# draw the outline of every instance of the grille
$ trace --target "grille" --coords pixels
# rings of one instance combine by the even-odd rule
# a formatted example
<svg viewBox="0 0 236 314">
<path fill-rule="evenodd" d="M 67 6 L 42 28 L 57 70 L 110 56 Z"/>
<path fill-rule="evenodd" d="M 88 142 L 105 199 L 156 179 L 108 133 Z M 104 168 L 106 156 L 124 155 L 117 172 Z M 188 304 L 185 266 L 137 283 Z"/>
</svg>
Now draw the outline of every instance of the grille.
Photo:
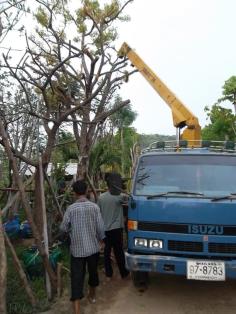
<svg viewBox="0 0 236 314">
<path fill-rule="evenodd" d="M 150 222 L 146 222 L 140 221 L 138 224 L 138 228 L 139 230 L 148 231 L 164 232 L 175 233 L 188 233 L 188 225 L 180 224 L 172 224 L 162 223 Z"/>
<path fill-rule="evenodd" d="M 203 250 L 203 243 L 201 242 L 197 242 L 183 241 L 179 241 L 169 240 L 168 243 L 168 250 L 173 251 L 177 251 L 194 252 L 202 252 Z"/>
<path fill-rule="evenodd" d="M 192 229 L 191 230 L 191 225 L 198 226 L 198 228 L 196 232 L 192 232 L 195 234 L 207 234 L 212 235 L 217 234 L 215 227 L 216 228 L 220 227 L 223 228 L 223 233 L 218 235 L 223 236 L 227 236 L 229 235 L 236 236 L 236 226 L 220 225 L 216 225 L 194 224 L 185 224 L 165 223 L 151 222 L 143 221 L 139 221 L 138 224 L 138 229 L 144 231 L 162 232 L 169 233 L 177 233 L 190 234 Z M 200 226 L 205 231 L 201 233 L 201 231 Z"/>
<path fill-rule="evenodd" d="M 232 253 L 232 254 L 236 253 L 236 244 L 222 243 L 209 243 L 208 246 L 208 251 L 211 253 Z"/>
</svg>

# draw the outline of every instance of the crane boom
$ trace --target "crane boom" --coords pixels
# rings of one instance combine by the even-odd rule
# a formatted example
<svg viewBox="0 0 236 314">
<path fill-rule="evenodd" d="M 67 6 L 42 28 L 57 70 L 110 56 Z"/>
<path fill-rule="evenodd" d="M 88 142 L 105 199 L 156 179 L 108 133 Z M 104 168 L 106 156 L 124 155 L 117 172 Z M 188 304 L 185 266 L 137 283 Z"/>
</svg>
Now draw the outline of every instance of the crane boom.
<svg viewBox="0 0 236 314">
<path fill-rule="evenodd" d="M 127 57 L 131 62 L 138 70 L 150 84 L 163 100 L 165 101 L 172 111 L 173 123 L 175 127 L 181 129 L 184 127 L 186 127 L 180 137 L 182 140 L 195 141 L 199 141 L 201 138 L 201 128 L 198 119 L 175 95 L 155 73 L 151 69 L 127 43 L 123 43 L 123 44 L 118 52 L 118 57 Z"/>
</svg>

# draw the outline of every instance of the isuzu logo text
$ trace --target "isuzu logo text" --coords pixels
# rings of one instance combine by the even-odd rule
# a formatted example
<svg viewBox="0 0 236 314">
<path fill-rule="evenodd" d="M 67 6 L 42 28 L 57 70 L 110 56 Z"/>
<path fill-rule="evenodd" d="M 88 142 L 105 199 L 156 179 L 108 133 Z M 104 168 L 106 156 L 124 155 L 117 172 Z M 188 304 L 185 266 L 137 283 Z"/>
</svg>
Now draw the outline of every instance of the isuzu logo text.
<svg viewBox="0 0 236 314">
<path fill-rule="evenodd" d="M 222 235 L 224 233 L 224 229 L 223 226 L 207 225 L 188 225 L 188 233 L 195 234 L 199 234 L 216 235 Z"/>
</svg>

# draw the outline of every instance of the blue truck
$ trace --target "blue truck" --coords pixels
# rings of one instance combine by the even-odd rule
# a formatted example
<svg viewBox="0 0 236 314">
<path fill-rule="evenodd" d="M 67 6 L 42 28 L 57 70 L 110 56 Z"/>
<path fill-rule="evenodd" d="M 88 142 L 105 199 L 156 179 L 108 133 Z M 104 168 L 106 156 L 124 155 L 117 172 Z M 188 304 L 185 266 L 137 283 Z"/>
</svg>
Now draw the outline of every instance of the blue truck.
<svg viewBox="0 0 236 314">
<path fill-rule="evenodd" d="M 149 148 L 142 153 L 138 160 L 134 175 L 128 213 L 128 249 L 126 255 L 127 268 L 131 270 L 134 284 L 146 283 L 149 272 L 183 275 L 189 279 L 202 280 L 224 280 L 228 278 L 236 278 L 236 159 L 235 142 L 218 142 L 202 141 L 201 136 L 201 127 L 197 118 L 127 43 L 123 43 L 117 55 L 130 61 L 171 109 L 173 120 L 173 124 L 176 128 L 176 141 L 172 143 L 164 143 L 158 142 L 151 144 Z"/>
<path fill-rule="evenodd" d="M 208 142 L 201 141 L 199 147 L 191 148 L 182 141 L 185 145 L 155 142 L 140 155 L 134 174 L 128 212 L 128 248 L 126 254 L 126 266 L 132 273 L 132 277 L 135 285 L 147 282 L 148 274 L 154 272 L 168 274 L 183 275 L 190 279 L 197 280 L 222 281 L 228 278 L 236 278 L 236 153 L 233 142 Z"/>
</svg>

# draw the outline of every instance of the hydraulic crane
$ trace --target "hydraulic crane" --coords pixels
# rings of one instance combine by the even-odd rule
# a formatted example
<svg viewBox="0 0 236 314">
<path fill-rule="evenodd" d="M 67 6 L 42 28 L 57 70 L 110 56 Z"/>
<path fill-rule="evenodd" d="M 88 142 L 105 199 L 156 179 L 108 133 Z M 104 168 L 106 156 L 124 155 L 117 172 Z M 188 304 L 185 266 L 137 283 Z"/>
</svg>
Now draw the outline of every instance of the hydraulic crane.
<svg viewBox="0 0 236 314">
<path fill-rule="evenodd" d="M 132 65 L 136 67 L 137 69 L 144 77 L 159 95 L 168 105 L 172 111 L 173 121 L 174 126 L 178 129 L 177 140 L 187 140 L 190 146 L 198 146 L 198 142 L 201 138 L 201 128 L 199 124 L 198 118 L 185 106 L 166 85 L 151 69 L 127 43 L 123 43 L 123 44 L 118 52 L 118 57 L 126 57 L 130 60 Z M 185 127 L 185 128 L 181 134 L 180 130 Z"/>
</svg>

